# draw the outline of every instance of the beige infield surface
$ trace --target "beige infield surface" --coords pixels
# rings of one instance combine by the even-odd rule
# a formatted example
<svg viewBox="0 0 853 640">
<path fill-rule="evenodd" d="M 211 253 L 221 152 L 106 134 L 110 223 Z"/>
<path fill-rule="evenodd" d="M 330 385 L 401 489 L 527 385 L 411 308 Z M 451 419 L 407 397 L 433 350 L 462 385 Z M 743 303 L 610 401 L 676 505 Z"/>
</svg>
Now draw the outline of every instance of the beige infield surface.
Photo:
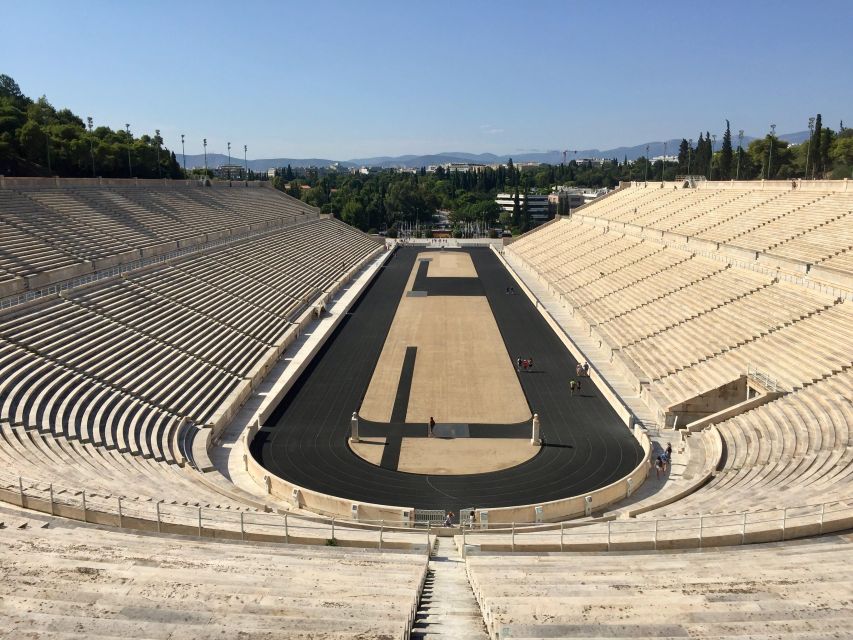
<svg viewBox="0 0 853 640">
<path fill-rule="evenodd" d="M 408 297 L 404 291 L 359 413 L 363 419 L 378 422 L 390 422 L 407 346 L 416 346 L 417 350 L 406 416 L 406 423 L 422 423 L 425 429 L 431 415 L 439 423 L 506 424 L 530 420 L 531 414 L 510 358 L 485 296 L 442 296 Z M 447 438 L 403 437 L 396 470 L 403 472 L 424 474 L 457 475 L 491 472 L 515 466 L 534 456 L 540 450 L 525 440 L 502 438 Z M 430 258 L 426 277 L 474 278 L 478 275 L 469 254 L 461 251 L 432 251 L 419 254 L 407 283 L 406 292 L 413 289 L 420 258 Z M 386 438 L 363 438 L 361 442 L 349 444 L 355 453 L 373 464 L 381 464 Z"/>
<path fill-rule="evenodd" d="M 404 292 L 358 415 L 374 422 L 390 422 L 407 346 L 417 346 L 417 353 L 406 418 L 407 423 L 426 423 L 432 415 L 438 423 L 487 423 L 502 424 L 520 422 L 531 419 L 531 413 L 487 300 L 485 296 L 445 296 L 407 297 Z M 431 258 L 427 277 L 476 277 L 476 271 L 468 252 L 422 252 L 417 258 Z M 405 290 L 412 290 L 418 265 L 417 260 Z"/>
<path fill-rule="evenodd" d="M 461 438 L 457 439 L 437 438 L 403 438 L 397 470 L 401 472 L 440 475 L 459 475 L 491 472 L 515 466 L 529 459 L 539 451 L 538 447 L 531 446 L 528 440 L 492 438 Z M 380 464 L 386 438 L 363 438 L 357 443 L 349 443 L 352 450 L 360 457 L 377 466 Z"/>
</svg>

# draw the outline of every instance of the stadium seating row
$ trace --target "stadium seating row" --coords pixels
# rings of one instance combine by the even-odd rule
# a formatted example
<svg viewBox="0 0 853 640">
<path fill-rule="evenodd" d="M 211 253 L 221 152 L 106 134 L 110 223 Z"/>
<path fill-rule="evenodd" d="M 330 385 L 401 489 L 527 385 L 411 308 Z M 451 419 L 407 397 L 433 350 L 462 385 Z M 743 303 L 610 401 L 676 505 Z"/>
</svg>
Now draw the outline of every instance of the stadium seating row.
<svg viewBox="0 0 853 640">
<path fill-rule="evenodd" d="M 646 185 L 640 184 L 621 189 L 599 202 L 594 202 L 583 209 L 582 214 L 603 220 L 624 223 L 763 253 L 807 264 L 822 264 L 850 272 L 850 259 L 853 243 L 853 193 L 837 191 L 801 190 L 757 190 L 749 185 L 733 188 L 708 183 L 697 189 L 664 188 L 658 183 Z"/>
<path fill-rule="evenodd" d="M 161 266 L 16 307 L 0 317 L 0 422 L 27 427 L 167 462 L 180 461 L 175 434 L 184 421 L 206 426 L 240 386 L 245 386 L 272 351 L 282 349 L 282 339 L 298 312 L 378 248 L 376 241 L 333 220 L 316 220 L 275 231 L 261 237 L 203 254 L 194 254 Z"/>
<path fill-rule="evenodd" d="M 137 535 L 71 525 L 56 519 L 37 521 L 23 519 L 7 510 L 0 512 L 0 548 L 4 578 L 0 593 L 0 614 L 4 621 L 4 632 L 11 636 L 72 637 L 208 638 L 213 637 L 265 638 L 280 637 L 299 639 L 408 638 L 426 573 L 426 556 L 422 553 L 378 551 L 249 543 L 181 540 L 153 535 Z"/>
<path fill-rule="evenodd" d="M 851 621 L 846 563 L 853 560 L 853 547 L 849 535 L 827 537 L 795 543 L 761 545 L 699 551 L 540 555 L 470 555 L 465 564 L 491 638 L 679 638 L 686 637 L 721 638 L 786 638 L 808 640 L 847 635 Z"/>
<path fill-rule="evenodd" d="M 0 296 L 5 296 L 145 258 L 166 254 L 176 249 L 196 246 L 242 231 L 279 227 L 299 220 L 316 219 L 316 211 L 273 189 L 220 187 L 208 189 L 187 185 L 182 187 L 96 187 L 0 189 L 0 233 L 3 239 L 3 250 L 0 254 Z"/>
</svg>

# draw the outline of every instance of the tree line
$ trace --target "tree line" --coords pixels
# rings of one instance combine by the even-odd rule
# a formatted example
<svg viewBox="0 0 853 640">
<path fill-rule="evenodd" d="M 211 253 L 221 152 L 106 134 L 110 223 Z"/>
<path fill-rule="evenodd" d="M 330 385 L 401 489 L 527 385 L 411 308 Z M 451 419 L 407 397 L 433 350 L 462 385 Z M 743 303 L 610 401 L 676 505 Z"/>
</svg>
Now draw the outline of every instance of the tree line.
<svg viewBox="0 0 853 640">
<path fill-rule="evenodd" d="M 35 100 L 24 95 L 15 81 L 7 75 L 0 74 L 0 174 L 14 176 L 108 177 L 113 178 L 141 177 L 146 178 L 182 178 L 183 173 L 173 152 L 163 146 L 163 140 L 158 131 L 153 136 L 146 134 L 136 138 L 127 130 L 114 130 L 105 126 L 95 126 L 90 117 L 86 122 L 68 109 L 57 109 L 43 96 Z"/>
<path fill-rule="evenodd" d="M 431 224 L 436 210 L 446 210 L 450 224 L 457 229 L 471 223 L 489 227 L 497 224 L 522 232 L 530 226 L 526 195 L 550 192 L 555 186 L 602 187 L 613 188 L 623 181 L 672 180 L 684 175 L 703 176 L 712 180 L 744 179 L 849 178 L 853 173 L 853 131 L 841 125 L 837 132 L 824 125 L 820 113 L 810 122 L 811 136 L 804 144 L 792 145 L 771 134 L 750 142 L 745 148 L 733 139 L 729 121 L 719 142 L 707 131 L 698 133 L 697 141 L 682 139 L 676 160 L 668 162 L 641 157 L 636 160 L 572 161 L 562 164 L 519 168 L 510 160 L 506 165 L 463 171 L 438 167 L 435 173 L 382 170 L 363 175 L 317 169 L 281 168 L 272 180 L 274 186 L 364 230 L 393 229 L 404 223 L 415 226 Z M 0 174 L 27 176 L 108 177 L 179 178 L 184 176 L 173 152 L 165 147 L 159 133 L 135 137 L 127 130 L 92 125 L 67 109 L 55 109 L 44 96 L 35 100 L 23 95 L 17 83 L 7 75 L 0 75 Z M 499 192 L 512 194 L 513 211 L 502 212 L 494 199 Z M 200 178 L 204 169 L 189 173 Z M 250 172 L 250 178 L 267 178 Z"/>
</svg>

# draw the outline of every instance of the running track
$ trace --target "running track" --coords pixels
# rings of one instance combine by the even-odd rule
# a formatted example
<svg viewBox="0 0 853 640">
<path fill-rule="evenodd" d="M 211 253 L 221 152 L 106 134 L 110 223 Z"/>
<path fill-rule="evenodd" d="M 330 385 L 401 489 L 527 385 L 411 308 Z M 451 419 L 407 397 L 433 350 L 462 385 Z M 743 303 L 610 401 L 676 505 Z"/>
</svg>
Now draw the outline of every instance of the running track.
<svg viewBox="0 0 853 640">
<path fill-rule="evenodd" d="M 360 406 L 418 252 L 423 248 L 400 248 L 386 264 L 258 434 L 252 445 L 252 455 L 271 472 L 299 486 L 352 500 L 424 509 L 490 508 L 546 502 L 595 490 L 627 475 L 642 459 L 642 449 L 593 383 L 585 378 L 582 396 L 568 397 L 568 380 L 575 375 L 576 362 L 525 295 L 506 295 L 505 290 L 516 284 L 495 255 L 485 247 L 468 249 L 511 358 L 533 356 L 535 372 L 517 374 L 532 411 L 540 414 L 545 445 L 535 457 L 512 468 L 489 473 L 459 476 L 409 474 L 375 466 L 356 456 L 348 447 L 351 414 Z M 424 435 L 425 425 L 389 424 L 396 435 Z M 507 425 L 497 428 L 514 437 L 520 427 Z M 518 446 L 530 446 L 524 439 Z"/>
</svg>

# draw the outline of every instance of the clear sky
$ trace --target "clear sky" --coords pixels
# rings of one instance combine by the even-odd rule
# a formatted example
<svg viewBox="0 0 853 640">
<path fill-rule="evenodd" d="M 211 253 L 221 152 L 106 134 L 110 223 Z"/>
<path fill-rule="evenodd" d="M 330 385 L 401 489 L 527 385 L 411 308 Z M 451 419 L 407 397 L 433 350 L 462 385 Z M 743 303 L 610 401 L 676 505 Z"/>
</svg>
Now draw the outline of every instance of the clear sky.
<svg viewBox="0 0 853 640">
<path fill-rule="evenodd" d="M 200 153 L 204 136 L 212 153 L 249 146 L 249 158 L 277 157 L 350 159 L 358 157 L 457 151 L 507 153 L 554 149 L 608 148 L 676 137 L 696 137 L 700 129 L 720 133 L 726 118 L 749 135 L 762 135 L 773 121 L 779 133 L 805 130 L 809 116 L 821 111 L 825 124 L 837 129 L 839 118 L 853 122 L 853 0 L 795 2 L 791 0 L 690 2 L 608 0 L 604 1 L 466 0 L 420 3 L 403 0 L 322 0 L 311 2 L 130 1 L 0 0 L 0 72 L 13 76 L 28 96 L 46 95 L 52 103 L 116 128 L 129 121 L 135 134 L 161 129 L 166 145 L 180 152 L 180 133 L 187 135 L 187 154 Z"/>
</svg>

